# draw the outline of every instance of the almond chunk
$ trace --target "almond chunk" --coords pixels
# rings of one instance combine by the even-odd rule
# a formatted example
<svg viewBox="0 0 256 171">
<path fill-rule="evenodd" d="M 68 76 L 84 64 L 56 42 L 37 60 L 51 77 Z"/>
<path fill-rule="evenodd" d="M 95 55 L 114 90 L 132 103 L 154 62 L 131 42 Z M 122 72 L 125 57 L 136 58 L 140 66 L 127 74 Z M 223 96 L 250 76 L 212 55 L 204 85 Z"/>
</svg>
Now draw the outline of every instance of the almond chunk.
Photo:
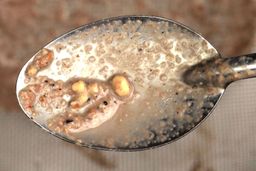
<svg viewBox="0 0 256 171">
<path fill-rule="evenodd" d="M 74 108 L 78 108 L 82 107 L 89 98 L 87 93 L 85 90 L 85 92 L 80 94 L 75 100 L 70 103 L 71 107 Z"/>
<path fill-rule="evenodd" d="M 97 83 L 92 83 L 88 85 L 88 92 L 91 94 L 97 94 L 99 91 L 99 87 Z"/>
<path fill-rule="evenodd" d="M 124 96 L 128 96 L 130 93 L 130 84 L 126 77 L 125 77 L 121 75 L 116 75 L 112 80 L 112 85 L 114 90 L 116 94 L 123 97 Z"/>
<path fill-rule="evenodd" d="M 82 92 L 86 91 L 86 86 L 85 82 L 84 82 L 81 80 L 78 81 L 72 84 L 72 90 L 77 93 L 84 93 Z"/>
<path fill-rule="evenodd" d="M 32 77 L 36 75 L 38 71 L 38 70 L 34 65 L 30 65 L 27 70 L 26 73 L 29 77 Z"/>
<path fill-rule="evenodd" d="M 87 93 L 80 95 L 77 100 L 78 101 L 80 105 L 82 105 L 87 101 L 89 97 L 88 97 Z"/>
</svg>

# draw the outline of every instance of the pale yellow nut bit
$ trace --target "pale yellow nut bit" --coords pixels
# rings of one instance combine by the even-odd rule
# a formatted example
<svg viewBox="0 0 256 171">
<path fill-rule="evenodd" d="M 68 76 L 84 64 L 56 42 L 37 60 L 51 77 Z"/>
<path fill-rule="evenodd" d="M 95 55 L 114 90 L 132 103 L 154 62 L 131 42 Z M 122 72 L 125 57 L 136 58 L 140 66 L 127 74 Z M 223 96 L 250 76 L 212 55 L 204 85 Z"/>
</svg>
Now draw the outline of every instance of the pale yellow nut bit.
<svg viewBox="0 0 256 171">
<path fill-rule="evenodd" d="M 84 82 L 81 80 L 78 81 L 72 84 L 72 90 L 75 92 L 80 93 L 84 93 L 82 92 L 86 91 L 86 86 L 85 82 Z"/>
<path fill-rule="evenodd" d="M 89 98 L 87 94 L 82 94 L 78 97 L 77 98 L 76 100 L 71 102 L 70 104 L 72 108 L 78 108 L 82 107 L 85 103 L 86 101 L 87 103 L 88 98 Z"/>
<path fill-rule="evenodd" d="M 128 96 L 130 93 L 130 86 L 129 82 L 124 76 L 118 75 L 116 77 L 115 75 L 113 79 L 112 80 L 112 85 L 114 90 L 117 95 L 122 96 Z"/>
<path fill-rule="evenodd" d="M 31 77 L 36 75 L 38 71 L 36 67 L 34 65 L 30 65 L 32 66 L 28 67 L 27 74 L 30 78 Z"/>
<path fill-rule="evenodd" d="M 90 94 L 94 94 L 93 95 L 98 93 L 99 91 L 99 87 L 97 83 L 90 83 L 88 86 L 88 91 Z"/>
<path fill-rule="evenodd" d="M 80 105 L 81 103 L 81 105 L 85 103 L 88 99 L 89 98 L 87 93 L 84 93 L 80 95 L 77 100 L 79 103 Z"/>
</svg>

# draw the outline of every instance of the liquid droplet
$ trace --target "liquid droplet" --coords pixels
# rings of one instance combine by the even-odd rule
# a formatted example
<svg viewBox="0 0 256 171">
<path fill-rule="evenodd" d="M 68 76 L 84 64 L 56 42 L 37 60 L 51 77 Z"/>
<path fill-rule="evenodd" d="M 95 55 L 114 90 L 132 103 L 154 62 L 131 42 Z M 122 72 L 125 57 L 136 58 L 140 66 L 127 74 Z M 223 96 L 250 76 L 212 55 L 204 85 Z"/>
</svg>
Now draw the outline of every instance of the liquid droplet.
<svg viewBox="0 0 256 171">
<path fill-rule="evenodd" d="M 160 76 L 160 80 L 163 81 L 167 81 L 168 77 L 167 78 L 166 74 L 161 74 Z"/>
<path fill-rule="evenodd" d="M 95 62 L 96 58 L 94 56 L 90 56 L 89 58 L 89 62 Z"/>
</svg>

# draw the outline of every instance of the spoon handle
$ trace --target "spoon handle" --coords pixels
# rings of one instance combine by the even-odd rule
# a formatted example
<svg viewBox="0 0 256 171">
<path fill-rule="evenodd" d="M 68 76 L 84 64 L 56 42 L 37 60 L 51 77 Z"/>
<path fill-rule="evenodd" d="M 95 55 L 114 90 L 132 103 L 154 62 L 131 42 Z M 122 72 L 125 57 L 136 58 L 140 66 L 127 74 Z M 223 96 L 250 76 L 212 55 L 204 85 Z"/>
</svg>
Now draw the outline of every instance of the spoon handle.
<svg viewBox="0 0 256 171">
<path fill-rule="evenodd" d="M 225 88 L 231 83 L 235 81 L 247 78 L 256 77 L 256 53 L 252 53 L 254 54 L 250 54 L 233 57 L 226 58 L 222 58 L 218 57 L 207 60 L 193 66 L 189 69 L 184 72 L 183 76 L 184 82 L 190 85 L 195 86 L 211 86 Z"/>
</svg>

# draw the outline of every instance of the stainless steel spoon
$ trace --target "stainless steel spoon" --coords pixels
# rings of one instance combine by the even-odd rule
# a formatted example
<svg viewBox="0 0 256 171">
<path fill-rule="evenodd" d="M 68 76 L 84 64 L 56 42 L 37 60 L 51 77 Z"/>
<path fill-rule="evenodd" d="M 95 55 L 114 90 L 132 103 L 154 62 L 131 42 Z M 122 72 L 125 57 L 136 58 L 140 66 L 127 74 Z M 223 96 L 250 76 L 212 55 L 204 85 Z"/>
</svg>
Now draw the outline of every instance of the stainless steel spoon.
<svg viewBox="0 0 256 171">
<path fill-rule="evenodd" d="M 199 34 L 187 27 L 172 20 L 153 16 L 123 16 L 98 21 L 78 28 L 59 37 L 45 46 L 43 51 L 36 53 L 22 68 L 17 80 L 16 94 L 20 105 L 26 115 L 44 130 L 64 140 L 83 146 L 96 149 L 123 151 L 134 151 L 148 149 L 164 145 L 184 136 L 196 127 L 212 112 L 227 86 L 234 81 L 255 76 L 255 63 L 256 55 L 252 54 L 229 58 L 222 58 L 215 48 Z M 113 104 L 106 101 L 97 100 L 97 105 L 86 102 L 80 111 L 73 109 L 71 103 L 77 97 L 72 95 L 71 86 L 73 77 L 84 81 L 86 85 L 94 81 L 105 86 L 112 97 Z M 125 76 L 133 90 L 131 97 L 124 99 L 118 96 L 111 87 L 112 77 L 117 74 Z M 103 115 L 92 115 L 90 111 L 100 110 L 109 112 L 104 115 L 105 119 L 101 119 Z M 56 98 L 57 90 L 55 84 L 60 92 L 66 90 L 61 95 L 61 99 Z M 46 60 L 38 61 L 38 56 L 46 55 Z M 63 108 L 56 105 L 59 99 L 63 101 Z M 101 124 L 92 126 L 95 121 Z M 51 56 L 53 61 L 49 61 Z"/>
</svg>

